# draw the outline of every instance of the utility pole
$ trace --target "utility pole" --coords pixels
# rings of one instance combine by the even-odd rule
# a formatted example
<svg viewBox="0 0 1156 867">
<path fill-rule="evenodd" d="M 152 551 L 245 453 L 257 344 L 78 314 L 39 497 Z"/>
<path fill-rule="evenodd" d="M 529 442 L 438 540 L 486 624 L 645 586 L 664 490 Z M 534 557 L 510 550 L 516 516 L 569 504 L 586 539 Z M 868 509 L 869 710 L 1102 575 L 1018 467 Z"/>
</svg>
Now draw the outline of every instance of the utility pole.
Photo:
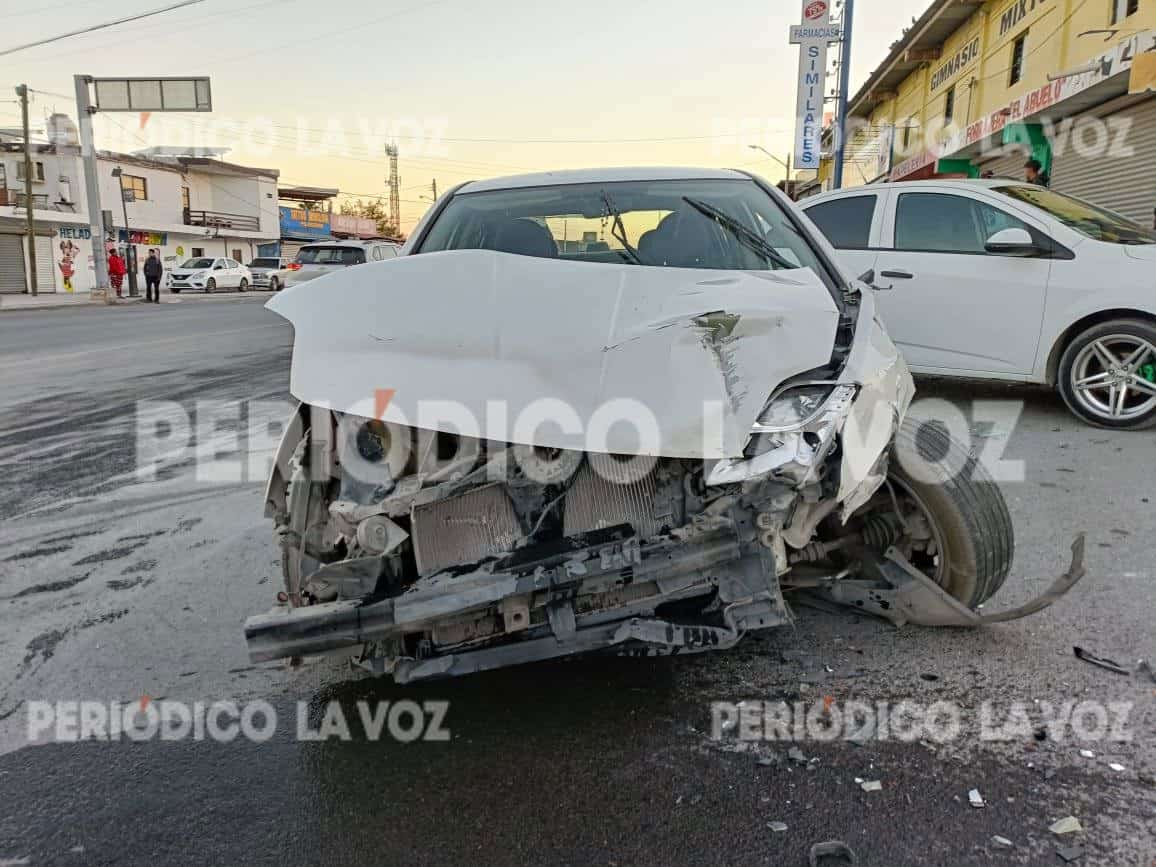
<svg viewBox="0 0 1156 867">
<path fill-rule="evenodd" d="M 436 178 L 433 178 L 431 184 L 433 200 L 436 202 L 438 197 L 437 185 Z"/>
<path fill-rule="evenodd" d="M 85 186 L 95 273 L 95 290 L 104 291 L 106 304 L 115 303 L 109 288 L 104 228 L 101 207 L 96 155 L 94 143 L 92 116 L 95 111 L 90 101 L 89 89 L 90 77 L 85 75 L 75 75 L 74 80 L 77 108 L 77 118 L 84 171 Z"/>
<path fill-rule="evenodd" d="M 23 84 L 16 87 L 16 93 L 20 97 L 24 146 L 24 181 L 27 243 L 28 243 L 29 284 L 32 297 L 38 294 L 33 195 L 33 173 L 32 146 L 29 123 L 28 90 L 27 86 Z"/>
<path fill-rule="evenodd" d="M 840 76 L 836 118 L 836 148 L 833 180 L 835 189 L 841 189 L 843 185 L 847 121 L 847 110 L 853 25 L 854 0 L 843 0 L 844 6 L 841 21 L 842 38 L 840 54 Z"/>
</svg>

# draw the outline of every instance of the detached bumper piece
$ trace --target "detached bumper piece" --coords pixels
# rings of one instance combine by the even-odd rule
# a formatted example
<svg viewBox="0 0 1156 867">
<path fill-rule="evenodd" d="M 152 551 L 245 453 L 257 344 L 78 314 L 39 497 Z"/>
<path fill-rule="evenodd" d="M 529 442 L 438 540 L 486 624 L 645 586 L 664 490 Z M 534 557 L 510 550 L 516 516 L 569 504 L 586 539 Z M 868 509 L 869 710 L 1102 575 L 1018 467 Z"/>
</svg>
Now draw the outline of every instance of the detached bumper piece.
<svg viewBox="0 0 1156 867">
<path fill-rule="evenodd" d="M 994 614 L 982 614 L 966 607 L 947 593 L 932 580 L 917 570 L 892 548 L 875 568 L 880 580 L 841 580 L 821 589 L 818 594 L 824 599 L 874 614 L 900 626 L 910 623 L 931 626 L 978 626 L 1015 620 L 1031 615 L 1047 608 L 1073 588 L 1085 575 L 1084 561 L 1085 535 L 1080 533 L 1071 547 L 1071 561 L 1067 572 L 1060 576 L 1044 594 L 1021 606 Z"/>
<path fill-rule="evenodd" d="M 398 682 L 459 675 L 596 650 L 614 650 L 625 655 L 668 655 L 730 648 L 748 631 L 789 623 L 771 552 L 741 540 L 743 535 L 728 522 L 721 526 L 698 528 L 688 535 L 641 542 L 632 537 L 567 550 L 529 561 L 524 550 L 505 558 L 443 572 L 416 581 L 405 593 L 389 598 L 371 597 L 294 608 L 284 607 L 250 618 L 244 626 L 251 659 L 256 662 L 366 647 L 358 664 L 376 674 L 392 674 Z M 420 636 L 450 632 L 474 617 L 497 617 L 505 625 L 499 632 L 441 648 Z M 657 612 L 661 605 L 690 599 L 701 599 L 702 623 L 677 622 Z M 396 651 L 416 642 L 425 652 L 405 654 Z M 316 572 L 316 580 L 343 563 Z"/>
</svg>

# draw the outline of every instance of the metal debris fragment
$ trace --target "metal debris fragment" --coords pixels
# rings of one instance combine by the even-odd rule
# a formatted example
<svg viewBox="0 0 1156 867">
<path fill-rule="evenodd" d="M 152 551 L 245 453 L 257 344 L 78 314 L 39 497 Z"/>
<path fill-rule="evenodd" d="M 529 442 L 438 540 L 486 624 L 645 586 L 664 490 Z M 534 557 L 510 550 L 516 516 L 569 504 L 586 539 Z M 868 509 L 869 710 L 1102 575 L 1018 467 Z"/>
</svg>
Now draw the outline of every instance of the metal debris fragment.
<svg viewBox="0 0 1156 867">
<path fill-rule="evenodd" d="M 1118 663 L 1110 659 L 1099 657 L 1078 646 L 1073 646 L 1073 653 L 1077 658 L 1110 671 L 1127 676 L 1131 674 L 1129 670 Z"/>
<path fill-rule="evenodd" d="M 982 808 L 986 806 L 986 804 L 981 794 L 978 789 L 971 789 L 968 793 L 969 804 L 974 808 Z"/>
<path fill-rule="evenodd" d="M 1108 763 L 1108 767 L 1112 770 L 1117 772 L 1121 772 L 1125 770 L 1125 766 L 1120 763 L 1112 762 Z"/>
<path fill-rule="evenodd" d="M 1090 759 L 1095 757 L 1095 753 L 1093 751 L 1085 749 L 1080 749 L 1079 753 L 1081 757 Z"/>
<path fill-rule="evenodd" d="M 858 864 L 857 856 L 851 848 L 844 842 L 835 840 L 817 843 L 812 846 L 809 855 L 809 867 L 821 867 L 819 859 L 828 858 L 842 858 L 845 864 L 854 865 Z"/>
<path fill-rule="evenodd" d="M 784 832 L 789 828 L 785 823 L 777 821 L 767 822 L 767 826 L 772 832 L 779 833 Z"/>
<path fill-rule="evenodd" d="M 1073 816 L 1067 816 L 1053 823 L 1049 828 L 1050 832 L 1060 835 L 1082 832 L 1083 828 L 1081 824 L 1077 818 Z"/>
<path fill-rule="evenodd" d="M 882 787 L 882 783 L 878 780 L 869 780 L 861 783 L 860 786 L 865 792 L 881 791 Z"/>
</svg>

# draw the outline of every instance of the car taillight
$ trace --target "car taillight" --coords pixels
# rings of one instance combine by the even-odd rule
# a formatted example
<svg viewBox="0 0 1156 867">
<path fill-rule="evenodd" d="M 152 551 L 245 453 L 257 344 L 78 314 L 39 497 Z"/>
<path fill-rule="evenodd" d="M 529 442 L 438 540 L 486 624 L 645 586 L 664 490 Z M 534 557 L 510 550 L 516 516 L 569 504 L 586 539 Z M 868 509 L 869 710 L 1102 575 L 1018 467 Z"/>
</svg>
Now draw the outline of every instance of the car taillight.
<svg viewBox="0 0 1156 867">
<path fill-rule="evenodd" d="M 293 271 L 300 270 L 301 264 L 297 262 L 292 262 L 287 264 L 287 269 Z"/>
</svg>

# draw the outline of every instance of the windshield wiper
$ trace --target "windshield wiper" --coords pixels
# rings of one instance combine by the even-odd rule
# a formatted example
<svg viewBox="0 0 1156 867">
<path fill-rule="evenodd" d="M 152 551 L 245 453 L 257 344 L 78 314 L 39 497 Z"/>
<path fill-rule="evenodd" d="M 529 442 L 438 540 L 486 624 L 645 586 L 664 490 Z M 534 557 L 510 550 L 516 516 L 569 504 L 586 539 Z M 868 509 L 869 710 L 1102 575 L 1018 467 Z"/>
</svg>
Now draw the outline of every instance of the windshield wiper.
<svg viewBox="0 0 1156 867">
<path fill-rule="evenodd" d="M 771 245 L 733 217 L 706 203 L 689 197 L 683 196 L 683 200 L 703 214 L 714 219 L 721 225 L 732 233 L 740 242 L 778 267 L 784 269 L 795 269 L 797 266 L 779 254 Z"/>
<path fill-rule="evenodd" d="M 629 243 L 620 212 L 615 208 L 606 192 L 602 190 L 602 199 L 609 215 L 614 219 L 611 231 L 612 236 L 621 243 L 628 259 L 638 265 L 643 265 L 642 261 L 636 249 Z"/>
</svg>

